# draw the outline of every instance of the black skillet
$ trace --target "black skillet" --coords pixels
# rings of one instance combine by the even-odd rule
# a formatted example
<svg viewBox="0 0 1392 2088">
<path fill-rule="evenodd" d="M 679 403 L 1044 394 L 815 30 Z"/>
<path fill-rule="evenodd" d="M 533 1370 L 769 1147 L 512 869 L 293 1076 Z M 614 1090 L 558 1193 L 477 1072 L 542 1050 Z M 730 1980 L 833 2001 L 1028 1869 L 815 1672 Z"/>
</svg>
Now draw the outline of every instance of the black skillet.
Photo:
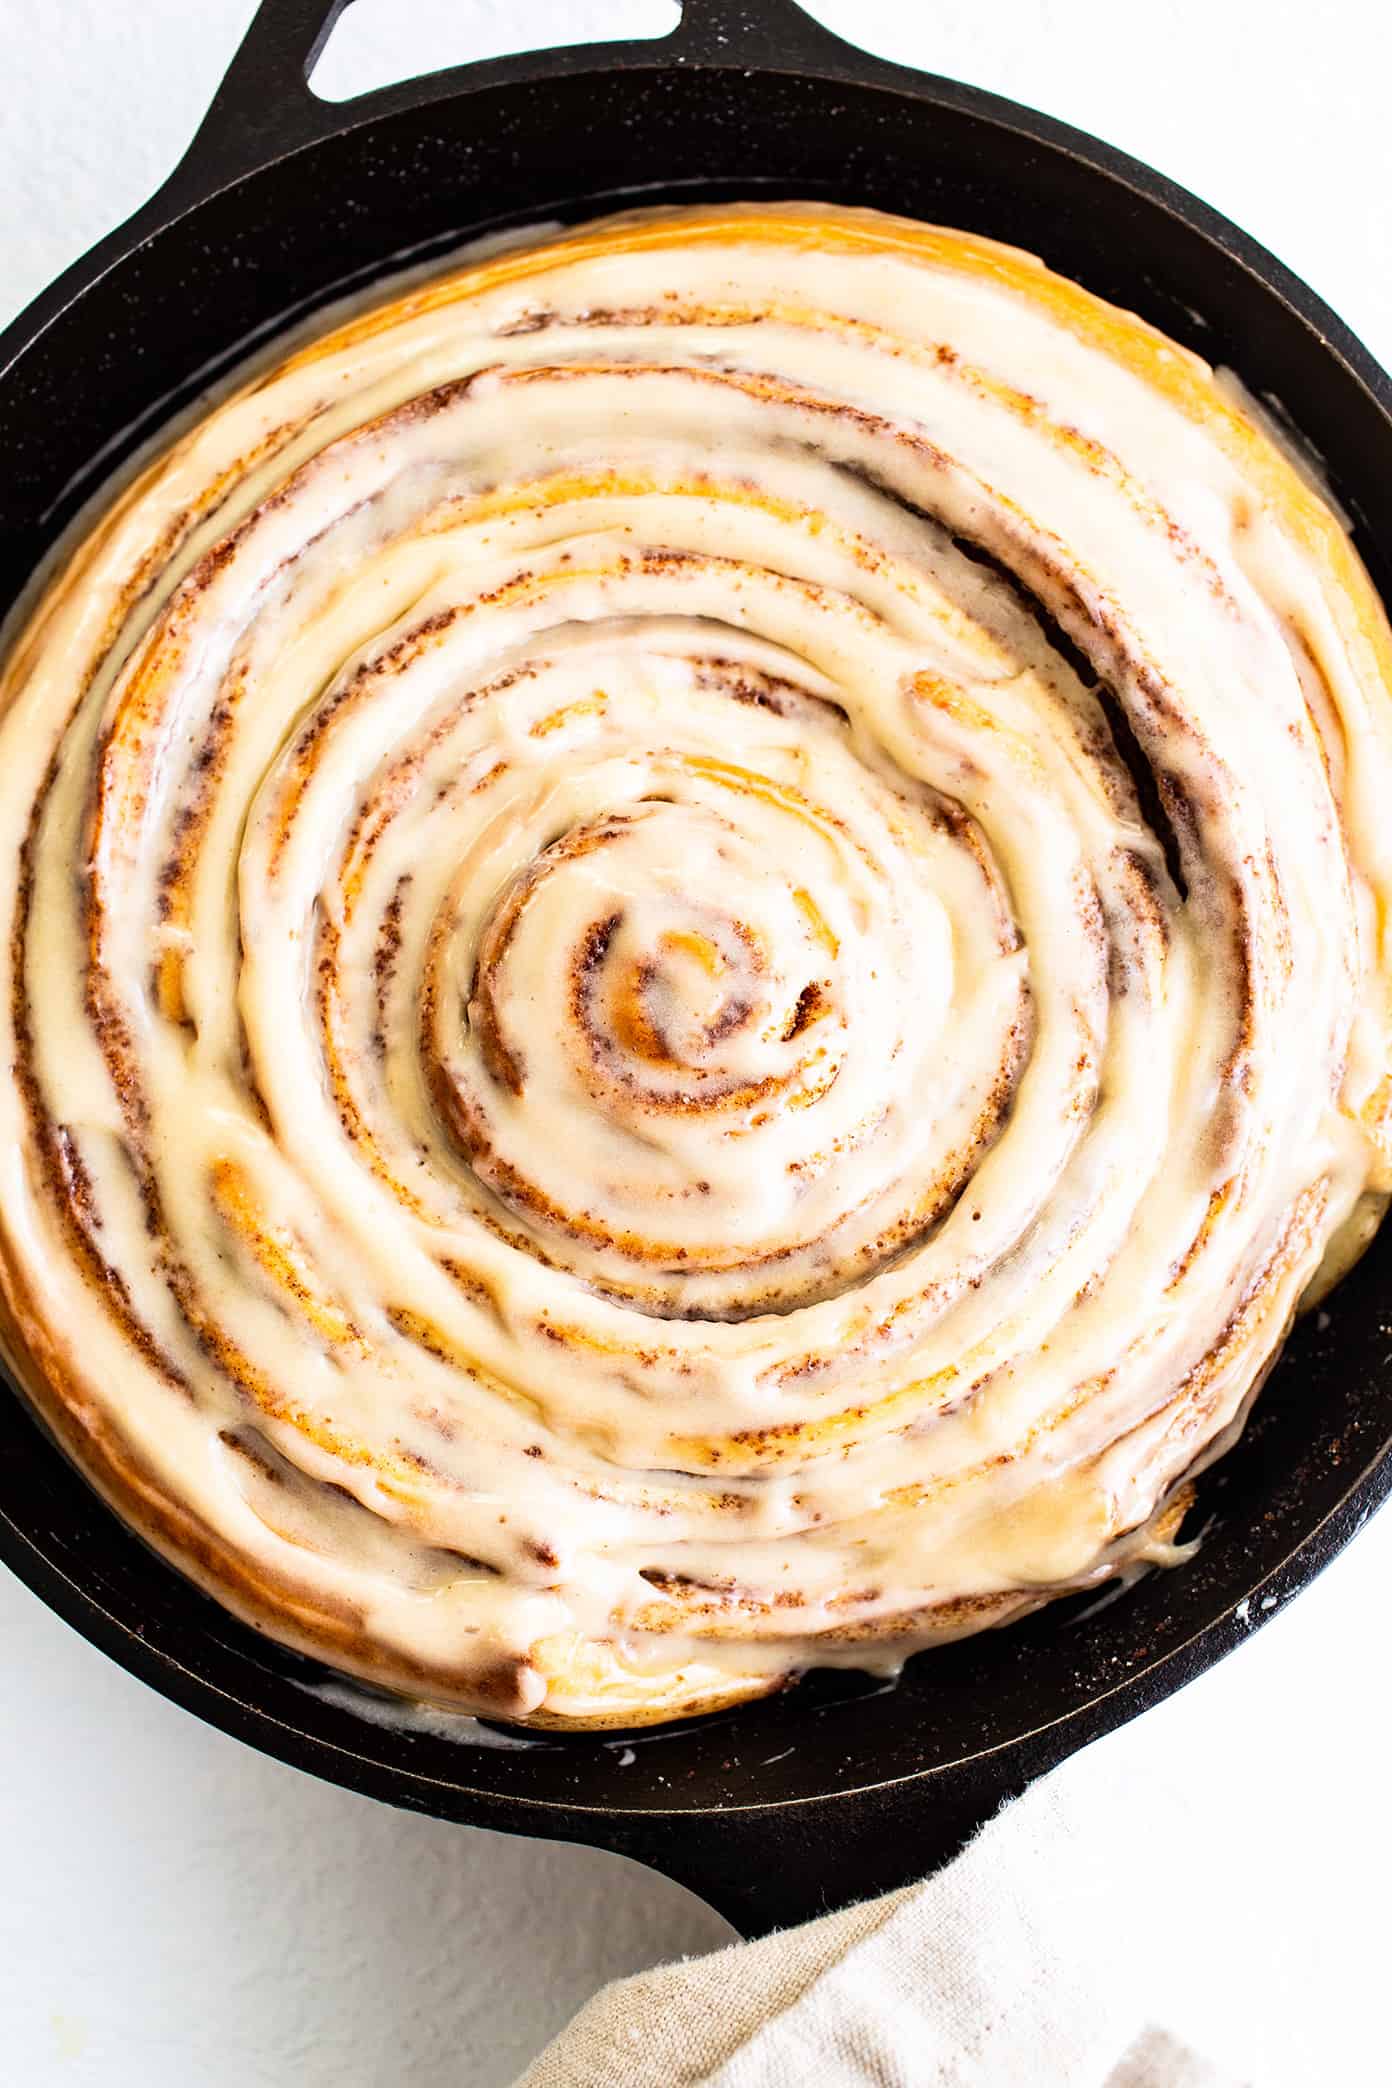
<svg viewBox="0 0 1392 2088">
<path fill-rule="evenodd" d="M 265 0 L 186 158 L 154 200 L 52 285 L 0 339 L 0 611 L 101 476 L 257 337 L 393 265 L 443 251 L 483 229 L 665 200 L 799 195 L 874 205 L 1019 243 L 1275 396 L 1322 455 L 1375 578 L 1392 601 L 1392 384 L 1345 327 L 1271 256 L 1168 181 L 1096 141 L 995 98 L 870 59 L 832 37 L 789 0 L 686 0 L 681 27 L 665 40 L 557 51 L 453 70 L 332 107 L 313 97 L 305 78 L 345 0 Z M 1078 1602 L 914 1661 L 896 1689 L 817 1675 L 774 1701 L 657 1734 L 488 1745 L 398 1729 L 355 1709 L 351 1692 L 318 1694 L 325 1674 L 238 1625 L 127 1534 L 41 1433 L 18 1397 L 0 1397 L 0 1556 L 54 1609 L 122 1664 L 189 1709 L 279 1758 L 396 1804 L 491 1828 L 590 1842 L 633 1855 L 684 1881 L 751 1934 L 898 1884 L 940 1863 L 1009 1793 L 1209 1666 L 1310 1578 L 1351 1536 L 1392 1485 L 1392 1357 L 1383 1318 L 1392 1260 L 1392 1224 L 1323 1314 L 1298 1327 L 1241 1443 L 1200 1485 L 1206 1540 L 1192 1565 L 1150 1578 L 1090 1616 Z"/>
</svg>

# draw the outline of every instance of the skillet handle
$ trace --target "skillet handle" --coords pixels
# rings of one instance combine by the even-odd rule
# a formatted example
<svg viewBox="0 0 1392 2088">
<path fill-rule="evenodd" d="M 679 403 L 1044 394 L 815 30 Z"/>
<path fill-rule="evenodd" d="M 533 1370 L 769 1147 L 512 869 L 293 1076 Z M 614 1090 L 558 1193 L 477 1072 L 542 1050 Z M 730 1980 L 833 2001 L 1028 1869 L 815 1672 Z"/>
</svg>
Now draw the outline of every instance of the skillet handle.
<svg viewBox="0 0 1392 2088">
<path fill-rule="evenodd" d="M 308 79 L 333 29 L 352 0 L 262 0 L 184 156 L 165 188 L 172 188 L 189 178 L 201 194 L 210 192 L 321 137 L 338 125 L 338 114 L 309 88 Z"/>
<path fill-rule="evenodd" d="M 1012 1750 L 1008 1760 L 992 1754 L 931 1775 L 825 1799 L 693 1815 L 622 1816 L 586 1830 L 586 1836 L 646 1864 L 690 1889 L 725 1917 L 746 1940 L 756 1938 L 921 1880 L 952 1860 L 1004 1802 L 1021 1794 L 1031 1780 L 1053 1764 L 1054 1755 L 1034 1759 Z"/>
<path fill-rule="evenodd" d="M 189 147 L 165 189 L 206 195 L 341 128 L 346 115 L 422 99 L 438 91 L 428 82 L 403 82 L 345 104 L 328 104 L 311 90 L 308 79 L 332 32 L 351 0 L 262 0 Z M 606 64 L 625 66 L 658 62 L 723 67 L 762 63 L 795 70 L 853 56 L 865 62 L 793 0 L 682 0 L 681 21 L 669 37 L 594 48 Z M 528 68 L 539 74 L 571 68 L 580 46 L 532 54 Z M 453 68 L 474 75 L 492 66 Z"/>
</svg>

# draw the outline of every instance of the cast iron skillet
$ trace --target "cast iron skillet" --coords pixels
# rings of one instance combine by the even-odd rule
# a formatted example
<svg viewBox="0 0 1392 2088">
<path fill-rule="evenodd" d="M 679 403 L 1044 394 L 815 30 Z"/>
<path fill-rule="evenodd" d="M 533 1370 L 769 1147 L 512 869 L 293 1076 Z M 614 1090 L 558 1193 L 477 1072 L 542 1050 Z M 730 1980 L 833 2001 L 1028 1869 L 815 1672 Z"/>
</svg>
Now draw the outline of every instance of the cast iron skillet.
<svg viewBox="0 0 1392 2088">
<path fill-rule="evenodd" d="M 265 0 L 188 155 L 153 202 L 66 273 L 0 339 L 0 611 L 101 476 L 256 337 L 384 269 L 499 225 L 592 215 L 630 202 L 770 195 L 871 204 L 1019 243 L 1274 395 L 1321 453 L 1383 595 L 1392 600 L 1392 384 L 1344 326 L 1272 257 L 1174 185 L 1100 143 L 993 97 L 866 58 L 823 31 L 790 0 L 686 0 L 681 27 L 666 40 L 551 52 L 455 70 L 330 107 L 311 95 L 305 77 L 345 0 Z M 1193 1564 L 1147 1580 L 1088 1617 L 1078 1602 L 914 1661 L 897 1688 L 816 1675 L 777 1700 L 654 1734 L 487 1746 L 378 1723 L 317 1669 L 239 1625 L 146 1550 L 92 1495 L 15 1397 L 0 1396 L 0 1556 L 52 1607 L 119 1662 L 189 1709 L 281 1759 L 397 1804 L 493 1828 L 590 1842 L 628 1853 L 686 1882 L 751 1934 L 901 1883 L 944 1859 L 1009 1793 L 1206 1668 L 1316 1574 L 1392 1485 L 1392 1357 L 1382 1315 L 1392 1261 L 1392 1223 L 1324 1314 L 1301 1323 L 1238 1448 L 1202 1482 L 1198 1518 L 1210 1527 Z"/>
</svg>

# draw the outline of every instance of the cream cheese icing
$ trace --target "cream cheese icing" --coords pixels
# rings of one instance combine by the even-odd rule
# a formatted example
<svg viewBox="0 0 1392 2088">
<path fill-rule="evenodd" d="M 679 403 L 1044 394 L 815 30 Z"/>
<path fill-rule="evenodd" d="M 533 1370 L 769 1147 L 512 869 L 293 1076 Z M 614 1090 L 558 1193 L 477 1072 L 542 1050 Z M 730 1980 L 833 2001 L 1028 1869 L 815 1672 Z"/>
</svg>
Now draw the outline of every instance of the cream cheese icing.
<svg viewBox="0 0 1392 2088">
<path fill-rule="evenodd" d="M 1236 1432 L 1303 1296 L 1333 1279 L 1371 1233 L 1389 1189 L 1389 633 L 1342 522 L 1233 389 L 1187 352 L 1008 248 L 867 213 L 782 205 L 643 215 L 474 261 L 340 322 L 256 375 L 171 443 L 62 562 L 7 659 L 0 727 L 0 844 L 7 851 L 0 1259 L 15 1366 L 72 1451 L 123 1512 L 224 1601 L 282 1639 L 401 1692 L 541 1723 L 632 1723 L 761 1693 L 811 1663 L 879 1664 L 1171 1553 L 1189 1475 Z"/>
</svg>

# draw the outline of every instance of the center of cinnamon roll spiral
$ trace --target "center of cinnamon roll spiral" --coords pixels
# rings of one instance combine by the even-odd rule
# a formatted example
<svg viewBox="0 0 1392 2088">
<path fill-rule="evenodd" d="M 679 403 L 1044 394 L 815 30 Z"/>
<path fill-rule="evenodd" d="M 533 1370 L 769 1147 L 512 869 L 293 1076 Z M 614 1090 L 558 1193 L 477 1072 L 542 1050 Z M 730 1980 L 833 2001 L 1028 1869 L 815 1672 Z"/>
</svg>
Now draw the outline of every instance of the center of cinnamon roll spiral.
<svg viewBox="0 0 1392 2088">
<path fill-rule="evenodd" d="M 454 747 L 455 779 L 402 793 L 400 748 L 379 785 L 392 817 L 374 825 L 374 852 L 414 864 L 405 877 L 379 877 L 372 1019 L 379 1039 L 395 1033 L 388 999 L 416 1005 L 420 1084 L 435 1113 L 417 1119 L 433 1169 L 521 1248 L 657 1315 L 737 1318 L 812 1302 L 890 1260 L 942 1219 L 1007 1112 L 1027 1041 L 1028 985 L 1001 883 L 980 834 L 913 779 L 866 765 L 838 704 L 752 663 L 684 652 L 700 635 L 671 625 L 656 655 L 649 635 L 568 647 L 465 706 L 457 731 L 489 747 L 504 703 L 512 723 L 507 757 Z M 455 864 L 436 898 L 419 875 L 429 826 L 428 860 Z M 336 959 L 320 968 L 336 997 L 347 990 Z"/>
</svg>

